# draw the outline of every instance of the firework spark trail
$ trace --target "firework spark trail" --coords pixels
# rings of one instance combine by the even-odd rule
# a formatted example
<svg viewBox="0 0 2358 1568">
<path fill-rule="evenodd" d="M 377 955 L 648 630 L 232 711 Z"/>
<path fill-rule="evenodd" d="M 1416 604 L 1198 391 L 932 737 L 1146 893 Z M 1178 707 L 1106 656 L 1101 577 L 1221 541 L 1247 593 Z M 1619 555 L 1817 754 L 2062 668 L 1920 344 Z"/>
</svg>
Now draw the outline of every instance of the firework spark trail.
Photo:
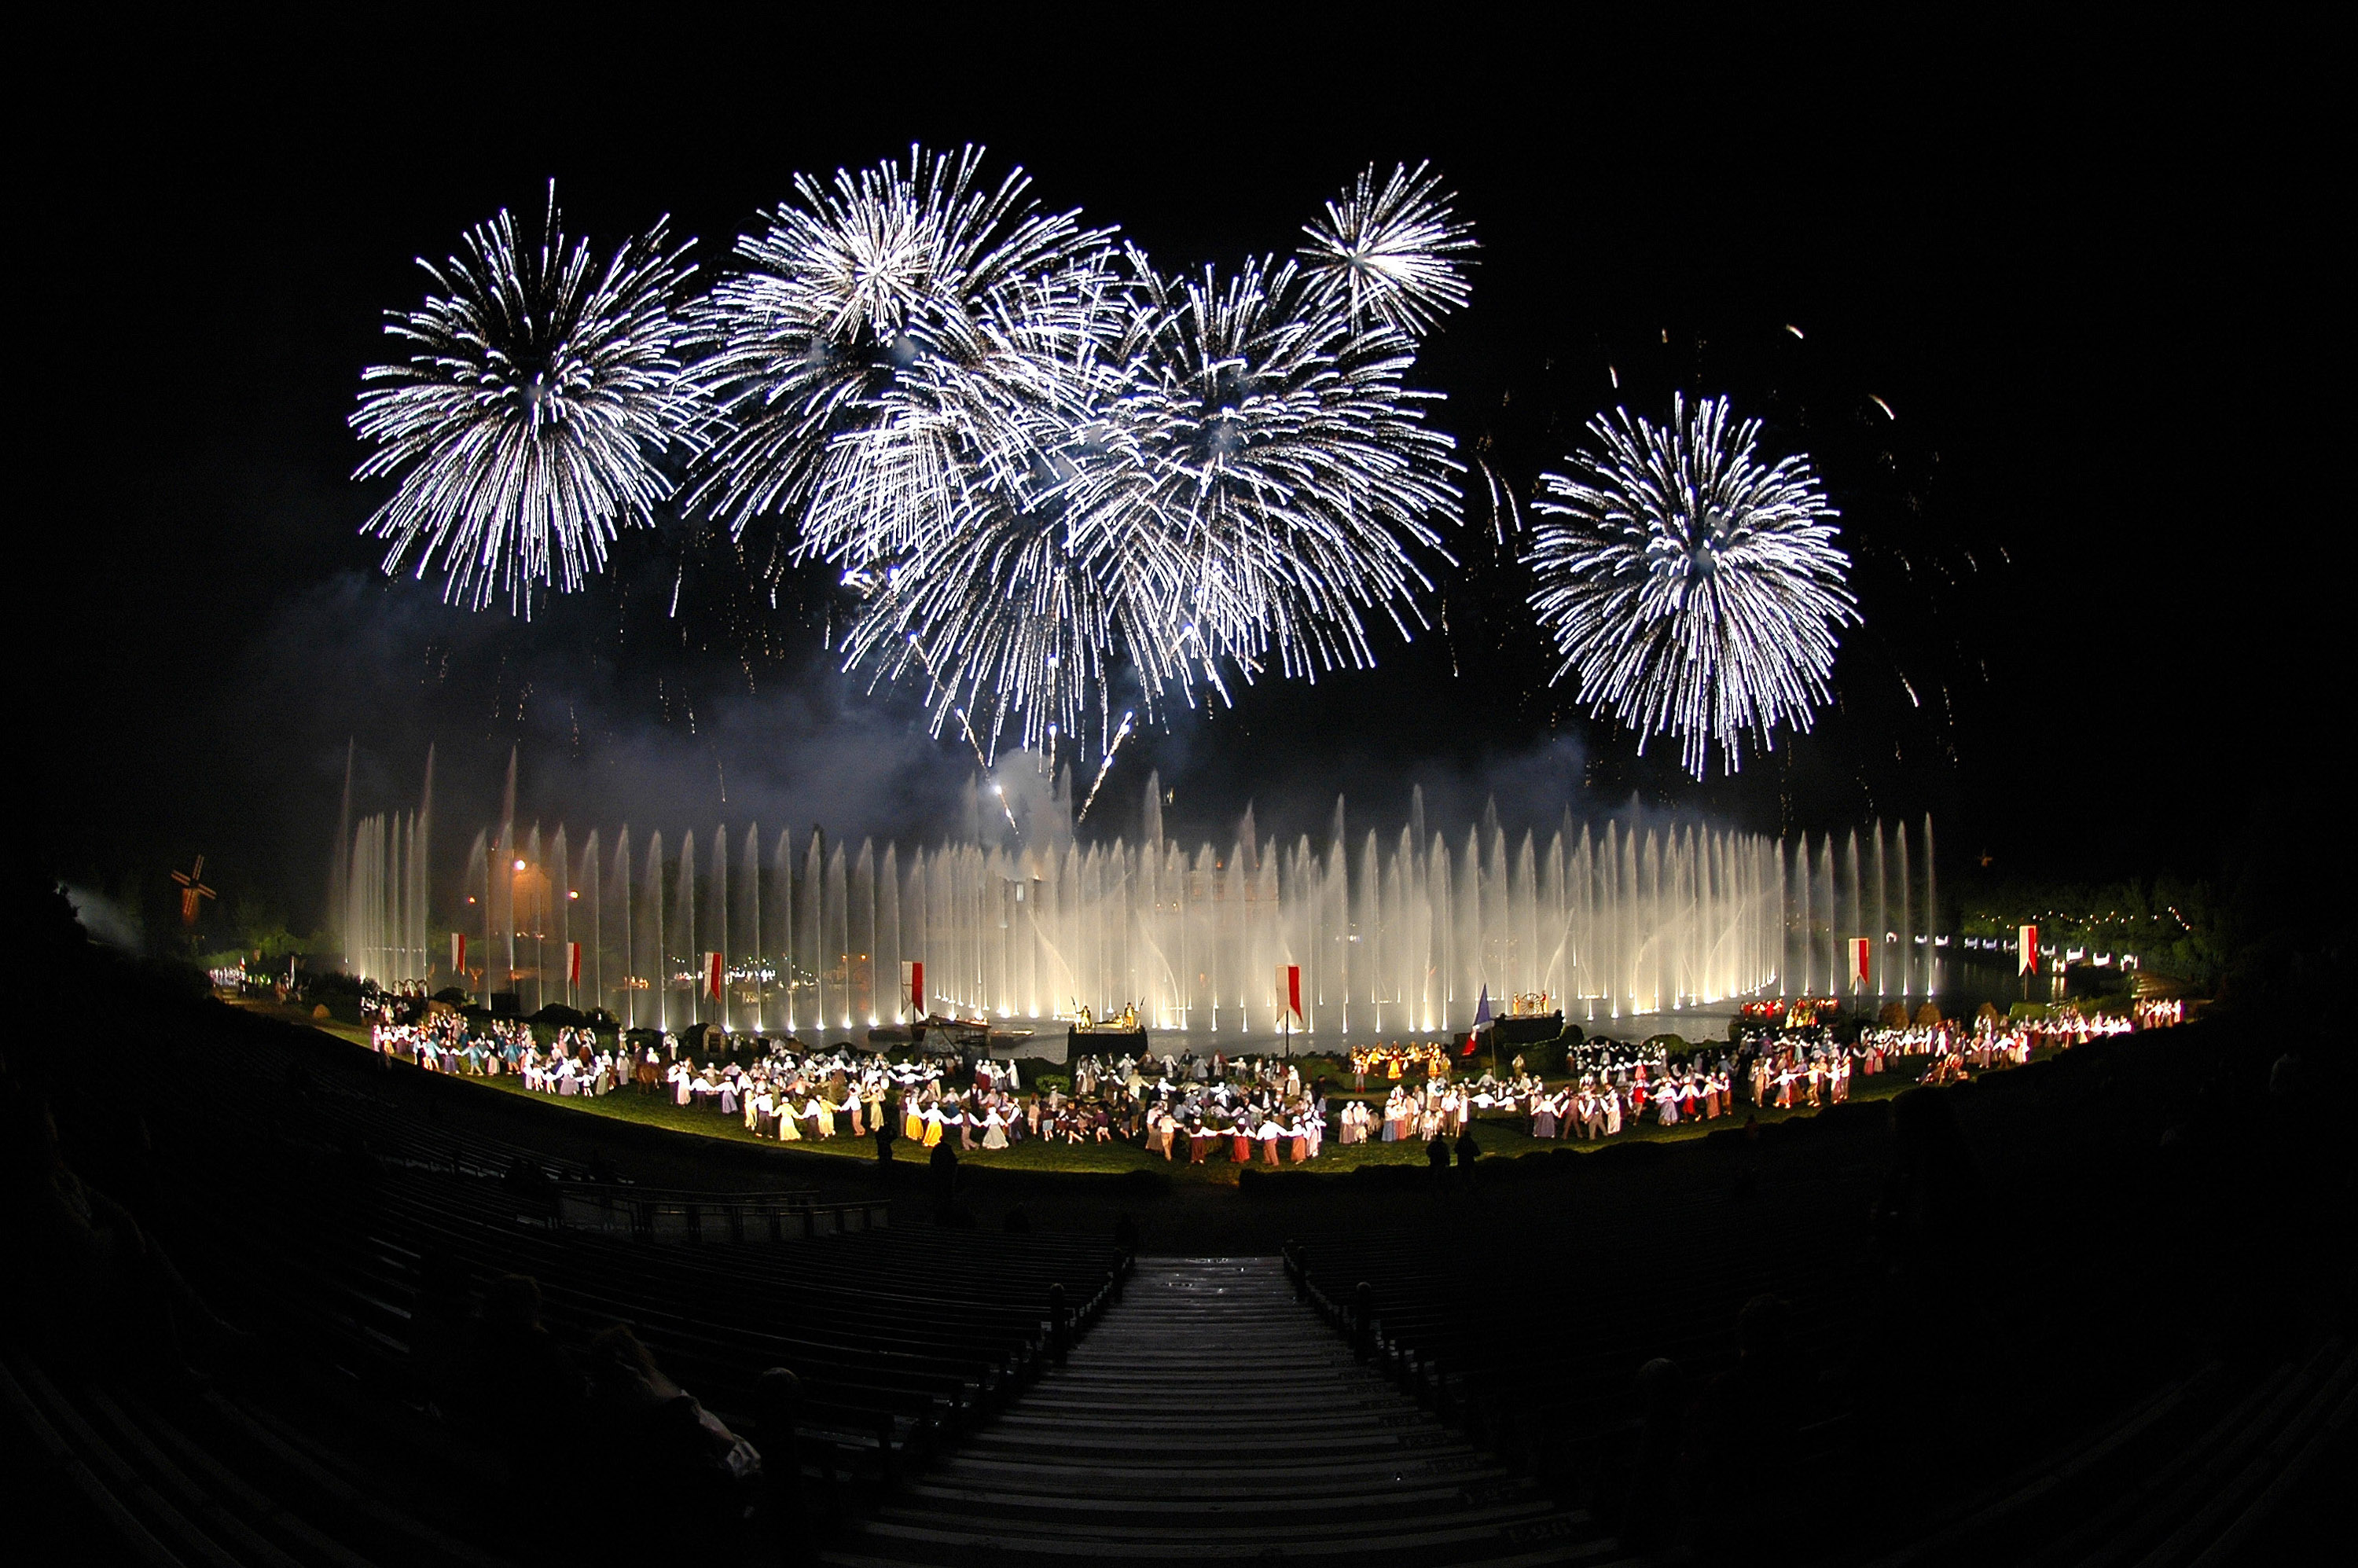
<svg viewBox="0 0 2358 1568">
<path fill-rule="evenodd" d="M 1426 163 L 1412 169 L 1398 165 L 1379 190 L 1372 167 L 1361 173 L 1341 200 L 1326 203 L 1325 222 L 1303 228 L 1309 243 L 1299 250 L 1314 288 L 1328 300 L 1344 306 L 1353 325 L 1372 319 L 1415 339 L 1425 335 L 1444 315 L 1465 307 L 1471 297 L 1462 258 L 1476 248 L 1470 226 L 1455 220 L 1452 197 Z"/>
<path fill-rule="evenodd" d="M 870 597 L 846 642 L 847 668 L 866 664 L 872 687 L 917 668 L 927 677 L 935 730 L 955 709 L 979 715 L 993 752 L 1003 740 L 1037 750 L 1052 727 L 1078 736 L 1094 727 L 1109 735 L 1109 688 L 1115 668 L 1125 663 L 1138 674 L 1150 711 L 1174 678 L 1162 629 L 1141 613 L 1147 601 L 1128 586 L 1140 543 L 1115 530 L 1093 529 L 1068 503 L 1076 465 L 1099 461 L 1108 443 L 1119 439 L 1101 411 L 1119 392 L 1122 367 L 1114 354 L 1130 303 L 1099 286 L 1090 310 L 1098 329 L 1078 338 L 1028 337 L 1017 312 L 1005 328 L 1021 351 L 1056 365 L 1054 390 L 1022 411 L 1022 477 L 968 482 L 944 513 L 937 546 L 907 551 L 864 578 Z"/>
<path fill-rule="evenodd" d="M 806 178 L 736 246 L 737 265 L 693 312 L 705 353 L 682 375 L 677 313 L 667 316 L 663 385 L 682 400 L 666 434 L 692 433 L 704 464 L 689 499 L 740 538 L 757 517 L 788 523 L 793 557 L 829 560 L 865 600 L 846 633 L 844 658 L 880 683 L 922 673 L 936 735 L 954 716 L 985 765 L 1007 740 L 1035 749 L 1051 730 L 1103 740 L 1108 765 L 1140 712 L 1151 724 L 1181 703 L 1222 700 L 1271 667 L 1291 677 L 1372 664 L 1367 619 L 1380 613 L 1408 636 L 1430 586 L 1417 554 L 1447 560 L 1436 526 L 1459 503 L 1453 444 L 1426 419 L 1435 396 L 1407 386 L 1417 336 L 1465 302 L 1470 234 L 1425 167 L 1361 173 L 1292 259 L 1255 258 L 1233 274 L 1170 277 L 1074 214 L 1040 212 L 1021 170 L 982 185 L 979 148 Z M 1139 701 L 1116 732 L 1109 704 L 1116 678 L 1135 681 Z"/>
<path fill-rule="evenodd" d="M 1101 762 L 1100 768 L 1075 820 L 1076 826 L 1084 821 L 1108 774 L 1122 742 L 1129 737 L 1132 729 L 1132 713 L 1125 712 Z"/>
<path fill-rule="evenodd" d="M 1430 397 L 1403 384 L 1413 346 L 1388 325 L 1353 326 L 1340 293 L 1314 289 L 1296 262 L 1250 261 L 1232 277 L 1162 278 L 1132 254 L 1141 295 L 1123 355 L 1127 370 L 1103 460 L 1077 465 L 1068 500 L 1085 532 L 1118 541 L 1110 551 L 1126 564 L 1125 592 L 1144 597 L 1149 618 L 1168 630 L 1175 671 L 1189 672 L 1225 698 L 1229 672 L 1248 681 L 1272 660 L 1290 677 L 1371 663 L 1361 612 L 1381 611 L 1407 635 L 1418 592 L 1431 586 L 1410 555 L 1412 545 L 1445 556 L 1429 519 L 1454 514 L 1458 499 L 1450 439 L 1422 420 Z"/>
<path fill-rule="evenodd" d="M 1463 230 L 1430 218 L 1433 182 L 1401 170 L 1379 193 L 1369 171 L 1352 198 L 1373 216 L 1329 216 L 1339 232 L 1382 234 L 1381 255 L 1413 289 L 1337 265 L 1255 259 L 1232 276 L 1163 277 L 1135 248 L 1082 277 L 1003 288 L 990 313 L 996 344 L 1026 370 L 1023 396 L 1003 399 L 997 426 L 974 425 L 963 447 L 992 450 L 892 559 L 864 578 L 876 591 L 847 644 L 848 664 L 867 663 L 880 682 L 919 662 L 934 683 L 935 728 L 957 706 L 980 714 L 994 750 L 1003 736 L 1036 750 L 1051 725 L 1076 735 L 1110 730 L 1109 687 L 1114 671 L 1131 671 L 1147 720 L 1203 693 L 1221 702 L 1272 664 L 1291 676 L 1372 663 L 1363 616 L 1380 611 L 1407 635 L 1428 583 L 1411 548 L 1446 556 L 1429 520 L 1455 514 L 1458 498 L 1450 440 L 1423 421 L 1430 396 L 1405 386 L 1414 344 L 1383 315 L 1412 308 L 1426 321 L 1453 300 L 1454 261 L 1420 268 L 1401 223 L 1421 224 L 1448 254 L 1464 247 Z"/>
<path fill-rule="evenodd" d="M 715 287 L 703 314 L 717 346 L 695 372 L 730 423 L 695 495 L 738 531 L 763 514 L 793 518 L 800 554 L 856 567 L 941 545 L 945 519 L 959 492 L 979 481 L 1007 482 L 1022 470 L 1024 411 L 1055 392 L 1057 367 L 1042 345 L 1088 333 L 1109 232 L 1083 229 L 1076 213 L 1044 214 L 1028 196 L 1029 178 L 1014 169 L 994 189 L 977 186 L 982 151 L 970 146 L 956 156 L 921 151 L 857 172 L 838 170 L 831 185 L 797 176 L 794 198 L 764 215 L 763 228 L 737 242 L 738 269 Z"/>
<path fill-rule="evenodd" d="M 1003 786 L 994 781 L 991 784 L 991 791 L 1011 827 L 1020 843 L 1022 838 L 1021 827 L 1010 805 L 1006 799 Z"/>
<path fill-rule="evenodd" d="M 674 492 L 665 460 L 699 448 L 707 429 L 701 403 L 683 377 L 687 246 L 671 247 L 665 221 L 622 246 L 597 271 L 587 243 L 566 240 L 552 185 L 538 243 L 525 239 L 505 210 L 465 235 L 462 253 L 439 265 L 420 260 L 434 287 L 418 310 L 389 313 L 385 331 L 411 348 L 406 362 L 371 366 L 351 427 L 375 448 L 355 471 L 356 479 L 395 478 L 396 492 L 363 524 L 364 535 L 392 541 L 383 566 L 390 575 L 414 555 L 418 578 L 438 566 L 446 575 L 445 598 L 481 610 L 503 592 L 513 608 L 528 613 L 533 583 L 577 589 L 587 573 L 601 568 L 620 527 L 650 525 L 653 509 Z"/>
<path fill-rule="evenodd" d="M 1563 657 L 1556 677 L 1577 674 L 1580 697 L 1596 714 L 1609 712 L 1645 740 L 1659 733 L 1679 736 L 1683 764 L 1699 778 L 1714 743 L 1729 773 L 1738 769 L 1746 734 L 1768 750 L 1779 722 L 1809 730 L 1815 707 L 1826 700 L 1839 628 L 1860 621 L 1845 579 L 1849 558 L 1837 546 L 1836 514 L 1805 457 L 1766 462 L 1757 455 L 1759 420 L 1732 426 L 1725 398 L 1689 406 L 1682 395 L 1664 427 L 1619 410 L 1589 422 L 1592 446 L 1572 455 L 1573 476 L 1542 475 L 1539 524 L 1530 557 L 1538 579 L 1531 602 Z"/>
</svg>

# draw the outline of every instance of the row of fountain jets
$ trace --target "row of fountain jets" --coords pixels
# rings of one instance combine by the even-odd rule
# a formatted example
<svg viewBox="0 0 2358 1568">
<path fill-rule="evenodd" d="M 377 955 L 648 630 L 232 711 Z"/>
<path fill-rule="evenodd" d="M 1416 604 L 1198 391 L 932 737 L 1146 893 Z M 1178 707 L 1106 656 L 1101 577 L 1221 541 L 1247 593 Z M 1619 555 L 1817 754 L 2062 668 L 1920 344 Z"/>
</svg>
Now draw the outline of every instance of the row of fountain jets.
<svg viewBox="0 0 2358 1568">
<path fill-rule="evenodd" d="M 1279 968 L 1300 966 L 1303 1031 L 1374 1036 L 1465 1031 L 1486 993 L 1497 1013 L 1516 999 L 1591 1022 L 1783 994 L 1929 998 L 1942 983 L 1931 819 L 1781 839 L 1631 812 L 1510 836 L 1490 808 L 1479 822 L 1438 828 L 1413 791 L 1405 824 L 1357 833 L 1339 798 L 1324 841 L 1263 842 L 1249 808 L 1228 846 L 1187 849 L 1164 834 L 1159 781 L 1149 778 L 1138 840 L 1076 841 L 1068 775 L 1017 802 L 998 784 L 969 783 L 962 833 L 928 848 L 719 825 L 704 838 L 518 823 L 512 757 L 499 818 L 474 835 L 457 889 L 434 894 L 432 756 L 417 809 L 352 819 L 349 781 L 330 892 L 347 970 L 373 980 L 512 993 L 525 1011 L 553 1002 L 608 1012 L 630 1028 L 716 1022 L 732 1031 L 815 1033 L 912 1021 L 903 961 L 923 964 L 923 1010 L 1027 1028 L 1133 1005 L 1150 1029 L 1269 1035 L 1280 1032 Z"/>
</svg>

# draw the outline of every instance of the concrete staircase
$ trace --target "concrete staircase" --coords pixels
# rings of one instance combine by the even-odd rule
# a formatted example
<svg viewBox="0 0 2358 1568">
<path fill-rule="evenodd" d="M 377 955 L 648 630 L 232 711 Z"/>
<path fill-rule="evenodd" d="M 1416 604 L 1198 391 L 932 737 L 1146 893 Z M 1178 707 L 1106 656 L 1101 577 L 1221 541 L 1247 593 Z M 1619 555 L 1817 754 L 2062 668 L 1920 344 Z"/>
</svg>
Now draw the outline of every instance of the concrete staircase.
<svg viewBox="0 0 2358 1568">
<path fill-rule="evenodd" d="M 1277 1259 L 1141 1260 L 1124 1298 L 1073 1351 L 1068 1366 L 1050 1372 L 986 1427 L 907 1486 L 825 1562 L 845 1566 L 1118 1561 L 1133 1568 L 1290 1556 L 1362 1564 L 1607 1563 L 1620 1557 L 1613 1541 L 1585 1515 L 1565 1511 L 1456 1437 L 1366 1368 L 1294 1298 Z"/>
</svg>

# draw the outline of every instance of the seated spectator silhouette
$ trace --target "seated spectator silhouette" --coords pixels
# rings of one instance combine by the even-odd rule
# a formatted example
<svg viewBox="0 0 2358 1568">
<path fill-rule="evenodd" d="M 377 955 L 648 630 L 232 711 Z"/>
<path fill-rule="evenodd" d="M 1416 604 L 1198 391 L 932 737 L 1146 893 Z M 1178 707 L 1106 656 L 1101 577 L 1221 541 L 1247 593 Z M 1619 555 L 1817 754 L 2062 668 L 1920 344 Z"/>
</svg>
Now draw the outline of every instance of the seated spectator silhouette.
<svg viewBox="0 0 2358 1568">
<path fill-rule="evenodd" d="M 955 1150 L 946 1138 L 935 1147 L 929 1158 L 928 1166 L 932 1194 L 940 1218 L 946 1223 L 953 1212 L 959 1162 Z"/>
<path fill-rule="evenodd" d="M 418 1261 L 418 1288 L 409 1324 L 409 1349 L 412 1376 L 426 1397 L 439 1403 L 449 1385 L 452 1368 L 468 1348 L 474 1328 L 469 1300 L 471 1282 L 467 1268 L 455 1254 L 439 1248 L 427 1250 Z"/>
<path fill-rule="evenodd" d="M 1616 1532 L 1625 1544 L 1642 1552 L 1658 1552 L 1675 1541 L 1682 1499 L 1692 1482 L 1680 1463 L 1688 1411 L 1685 1374 L 1676 1361 L 1658 1357 L 1638 1368 L 1635 1389 L 1641 1420 L 1637 1443 L 1628 1454 L 1628 1473 L 1622 1487 L 1613 1521 Z"/>
<path fill-rule="evenodd" d="M 1896 1276 L 1923 1291 L 1945 1291 L 1970 1266 L 1980 1221 L 1978 1170 L 1957 1123 L 1950 1096 L 1937 1089 L 1918 1087 L 1904 1091 L 1890 1102 L 1892 1162 L 1874 1213 L 1876 1244 Z"/>
<path fill-rule="evenodd" d="M 1470 1170 L 1481 1154 L 1476 1137 L 1473 1122 L 1469 1119 L 1465 1125 L 1456 1142 L 1456 1163 L 1461 1170 Z"/>
<path fill-rule="evenodd" d="M 1427 1142 L 1427 1158 L 1430 1168 L 1436 1173 L 1446 1173 L 1451 1162 L 1450 1150 L 1446 1136 L 1438 1133 Z"/>
<path fill-rule="evenodd" d="M 527 1275 L 504 1275 L 491 1281 L 482 1308 L 463 1348 L 451 1359 L 440 1397 L 446 1414 L 497 1449 L 522 1474 L 542 1462 L 547 1446 L 566 1438 L 579 1417 L 585 1391 L 583 1377 L 542 1321 L 538 1282 Z"/>
<path fill-rule="evenodd" d="M 616 1325 L 593 1338 L 583 1358 L 589 1379 L 589 1451 L 611 1457 L 619 1473 L 632 1477 L 631 1502 L 607 1519 L 613 1527 L 603 1544 L 610 1560 L 620 1562 L 694 1562 L 725 1555 L 740 1540 L 763 1477 L 760 1454 L 661 1371 L 651 1354 L 629 1327 Z"/>
<path fill-rule="evenodd" d="M 519 1153 L 511 1158 L 502 1178 L 502 1184 L 517 1202 L 538 1207 L 554 1207 L 556 1201 L 556 1188 L 540 1165 Z"/>
<path fill-rule="evenodd" d="M 1695 1446 L 1700 1459 L 1697 1550 L 1704 1562 L 1792 1562 L 1804 1539 L 1798 1533 L 1761 1528 L 1789 1497 L 1789 1476 L 1763 1457 L 1785 1452 L 1796 1428 L 1799 1390 L 1789 1347 L 1790 1308 L 1780 1297 L 1762 1294 L 1747 1303 L 1738 1316 L 1739 1359 L 1736 1368 L 1714 1380 L 1697 1402 L 1693 1417 Z"/>
</svg>

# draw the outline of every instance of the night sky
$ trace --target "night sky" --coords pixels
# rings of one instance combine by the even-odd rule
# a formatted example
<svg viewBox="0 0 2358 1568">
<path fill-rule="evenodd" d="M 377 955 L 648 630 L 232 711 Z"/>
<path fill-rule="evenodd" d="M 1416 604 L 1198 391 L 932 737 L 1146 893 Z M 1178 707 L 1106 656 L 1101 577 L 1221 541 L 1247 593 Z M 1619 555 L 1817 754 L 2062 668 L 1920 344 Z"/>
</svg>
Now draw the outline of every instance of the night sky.
<svg viewBox="0 0 2358 1568">
<path fill-rule="evenodd" d="M 1469 505 L 1427 634 L 1379 642 L 1379 668 L 1298 687 L 1271 682 L 1123 755 L 1102 807 L 1109 831 L 1133 824 L 1147 767 L 1159 767 L 1183 835 L 1223 838 L 1248 799 L 1280 826 L 1315 827 L 1342 791 L 1363 826 L 1396 826 L 1415 781 L 1444 805 L 1530 817 L 1643 799 L 1776 830 L 1934 812 L 1946 853 L 2044 874 L 2205 873 L 2340 750 L 2347 632 L 2326 622 L 2348 552 L 2341 349 L 2347 250 L 2325 238 L 2348 202 L 2320 36 L 1749 29 L 1680 9 L 1641 32 L 1515 33 L 1448 7 L 1393 25 L 1271 27 L 1249 10 L 921 24 L 866 36 L 758 30 L 661 12 L 630 30 L 537 32 L 400 12 L 334 35 L 59 35 L 24 56 L 49 95 L 19 140 L 18 314 L 32 328 L 16 538 L 20 747 L 39 790 L 36 849 L 71 878 L 150 892 L 200 852 L 217 884 L 316 923 L 349 737 L 363 807 L 407 804 L 431 741 L 446 846 L 480 824 L 514 742 L 528 815 L 702 827 L 717 819 L 931 836 L 973 759 L 834 674 L 821 642 L 844 603 L 817 571 L 792 579 L 777 612 L 679 536 L 630 540 L 613 579 L 523 623 L 441 607 L 434 585 L 379 578 L 347 415 L 387 309 L 417 303 L 427 256 L 504 204 L 534 216 L 553 176 L 571 228 L 605 246 L 667 211 L 710 263 L 795 174 L 973 140 L 1033 173 L 1044 202 L 1120 226 L 1169 270 L 1279 248 L 1364 164 L 1433 158 L 1482 241 L 1473 306 L 1428 345 L 1416 379 L 1449 397 L 1438 422 L 1521 492 L 1616 399 L 1659 417 L 1673 391 L 1725 395 L 1768 420 L 1771 448 L 1812 452 L 1843 510 L 1866 619 L 1836 665 L 1839 701 L 1814 733 L 1700 787 L 1661 750 L 1581 717 L 1519 607 L 1526 585 L 1483 501 Z M 681 554 L 692 560 L 680 617 L 665 613 Z"/>
</svg>

